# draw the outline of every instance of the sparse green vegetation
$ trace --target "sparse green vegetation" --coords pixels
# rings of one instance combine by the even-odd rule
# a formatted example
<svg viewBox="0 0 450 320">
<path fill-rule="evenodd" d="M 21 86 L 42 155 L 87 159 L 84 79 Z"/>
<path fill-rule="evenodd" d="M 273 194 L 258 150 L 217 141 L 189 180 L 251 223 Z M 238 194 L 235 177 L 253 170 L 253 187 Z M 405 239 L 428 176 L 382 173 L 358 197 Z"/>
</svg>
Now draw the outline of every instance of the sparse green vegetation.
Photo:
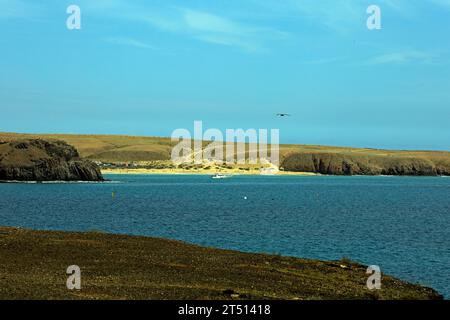
<svg viewBox="0 0 450 320">
<path fill-rule="evenodd" d="M 442 299 L 440 295 L 432 289 L 407 283 L 383 274 L 382 290 L 372 291 L 366 288 L 366 266 L 345 260 L 346 267 L 342 267 L 342 261 L 322 261 L 301 259 L 276 255 L 246 253 L 202 247 L 177 241 L 154 238 L 106 234 L 102 232 L 75 233 L 69 232 L 37 231 L 0 227 L 0 257 L 1 263 L 0 299 Z M 66 288 L 66 268 L 74 263 L 81 268 L 82 289 L 71 291 Z"/>
</svg>

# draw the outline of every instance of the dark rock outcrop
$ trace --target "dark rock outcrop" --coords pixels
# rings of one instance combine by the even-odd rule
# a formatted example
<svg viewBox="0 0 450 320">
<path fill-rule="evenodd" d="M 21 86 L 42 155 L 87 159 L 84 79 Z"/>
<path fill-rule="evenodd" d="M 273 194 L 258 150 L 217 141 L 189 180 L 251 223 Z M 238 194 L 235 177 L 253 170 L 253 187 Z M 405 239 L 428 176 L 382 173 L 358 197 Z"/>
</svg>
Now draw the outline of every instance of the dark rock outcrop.
<svg viewBox="0 0 450 320">
<path fill-rule="evenodd" d="M 18 140 L 7 142 L 0 141 L 0 181 L 102 181 L 103 177 L 98 166 L 91 161 L 81 158 L 75 148 L 62 141 L 55 141 L 36 139 L 29 139 L 25 140 Z"/>
<path fill-rule="evenodd" d="M 383 156 L 369 155 L 353 155 L 336 153 L 316 152 L 297 152 L 287 155 L 283 160 L 281 164 L 285 171 L 305 172 L 309 172 L 332 175 L 396 175 L 427 176 L 450 175 L 450 161 L 439 163 L 427 159 L 416 157 Z"/>
</svg>

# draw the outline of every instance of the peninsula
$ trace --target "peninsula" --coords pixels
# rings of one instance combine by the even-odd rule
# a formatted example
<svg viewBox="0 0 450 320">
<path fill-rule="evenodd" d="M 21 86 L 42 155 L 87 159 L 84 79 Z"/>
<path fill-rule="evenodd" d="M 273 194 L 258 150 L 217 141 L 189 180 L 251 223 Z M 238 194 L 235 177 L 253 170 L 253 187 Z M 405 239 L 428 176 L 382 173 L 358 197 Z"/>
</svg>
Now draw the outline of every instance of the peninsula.
<svg viewBox="0 0 450 320">
<path fill-rule="evenodd" d="M 156 238 L 108 234 L 96 232 L 81 233 L 69 232 L 41 231 L 0 227 L 0 256 L 2 260 L 2 269 L 0 281 L 0 299 L 200 299 L 288 299 L 292 300 L 315 299 L 371 299 L 417 299 L 421 300 L 442 299 L 441 295 L 432 289 L 402 281 L 387 275 L 382 274 L 382 288 L 378 290 L 369 290 L 366 285 L 367 279 L 366 266 L 344 259 L 340 261 L 322 261 L 253 253 L 247 253 L 203 247 L 178 241 Z M 67 277 L 66 268 L 75 264 L 81 269 L 81 290 L 68 290 L 66 286 Z"/>
</svg>

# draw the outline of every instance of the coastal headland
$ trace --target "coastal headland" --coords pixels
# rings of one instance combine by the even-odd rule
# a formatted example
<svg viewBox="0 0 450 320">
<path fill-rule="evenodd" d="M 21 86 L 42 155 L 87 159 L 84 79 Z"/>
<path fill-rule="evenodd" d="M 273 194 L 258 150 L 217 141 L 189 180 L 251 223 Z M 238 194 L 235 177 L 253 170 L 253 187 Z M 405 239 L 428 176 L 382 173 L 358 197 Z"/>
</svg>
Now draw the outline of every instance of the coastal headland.
<svg viewBox="0 0 450 320">
<path fill-rule="evenodd" d="M 77 150 L 72 146 L 63 141 L 57 140 L 27 139 L 19 139 L 10 141 L 0 141 L 0 181 L 103 181 L 102 175 L 98 166 L 92 161 L 80 158 Z"/>
</svg>

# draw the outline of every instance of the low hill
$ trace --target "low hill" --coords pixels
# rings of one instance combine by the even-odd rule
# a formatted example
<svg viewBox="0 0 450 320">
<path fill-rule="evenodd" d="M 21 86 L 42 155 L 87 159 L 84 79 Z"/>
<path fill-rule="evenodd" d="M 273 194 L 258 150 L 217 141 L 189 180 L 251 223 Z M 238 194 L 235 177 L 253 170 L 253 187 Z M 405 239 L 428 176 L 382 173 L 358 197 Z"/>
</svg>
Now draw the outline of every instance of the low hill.
<svg viewBox="0 0 450 320">
<path fill-rule="evenodd" d="M 32 134 L 10 133 L 0 133 L 0 140 L 8 141 L 8 140 L 32 138 L 62 140 L 75 147 L 82 157 L 100 161 L 113 162 L 136 161 L 169 160 L 171 149 L 173 145 L 169 138 L 149 137 L 126 136 L 114 135 L 83 135 L 61 134 Z"/>
<path fill-rule="evenodd" d="M 285 171 L 318 173 L 323 174 L 348 175 L 360 174 L 375 175 L 381 174 L 392 175 L 450 175 L 450 152 L 442 151 L 402 151 L 359 148 L 336 147 L 309 145 L 280 145 L 280 165 Z M 175 144 L 169 138 L 159 137 L 148 137 L 113 135 L 83 135 L 61 134 L 36 134 L 0 133 L 0 140 L 12 140 L 22 138 L 35 138 L 63 140 L 76 147 L 81 156 L 94 160 L 112 163 L 162 161 L 169 161 L 172 148 Z"/>
</svg>

